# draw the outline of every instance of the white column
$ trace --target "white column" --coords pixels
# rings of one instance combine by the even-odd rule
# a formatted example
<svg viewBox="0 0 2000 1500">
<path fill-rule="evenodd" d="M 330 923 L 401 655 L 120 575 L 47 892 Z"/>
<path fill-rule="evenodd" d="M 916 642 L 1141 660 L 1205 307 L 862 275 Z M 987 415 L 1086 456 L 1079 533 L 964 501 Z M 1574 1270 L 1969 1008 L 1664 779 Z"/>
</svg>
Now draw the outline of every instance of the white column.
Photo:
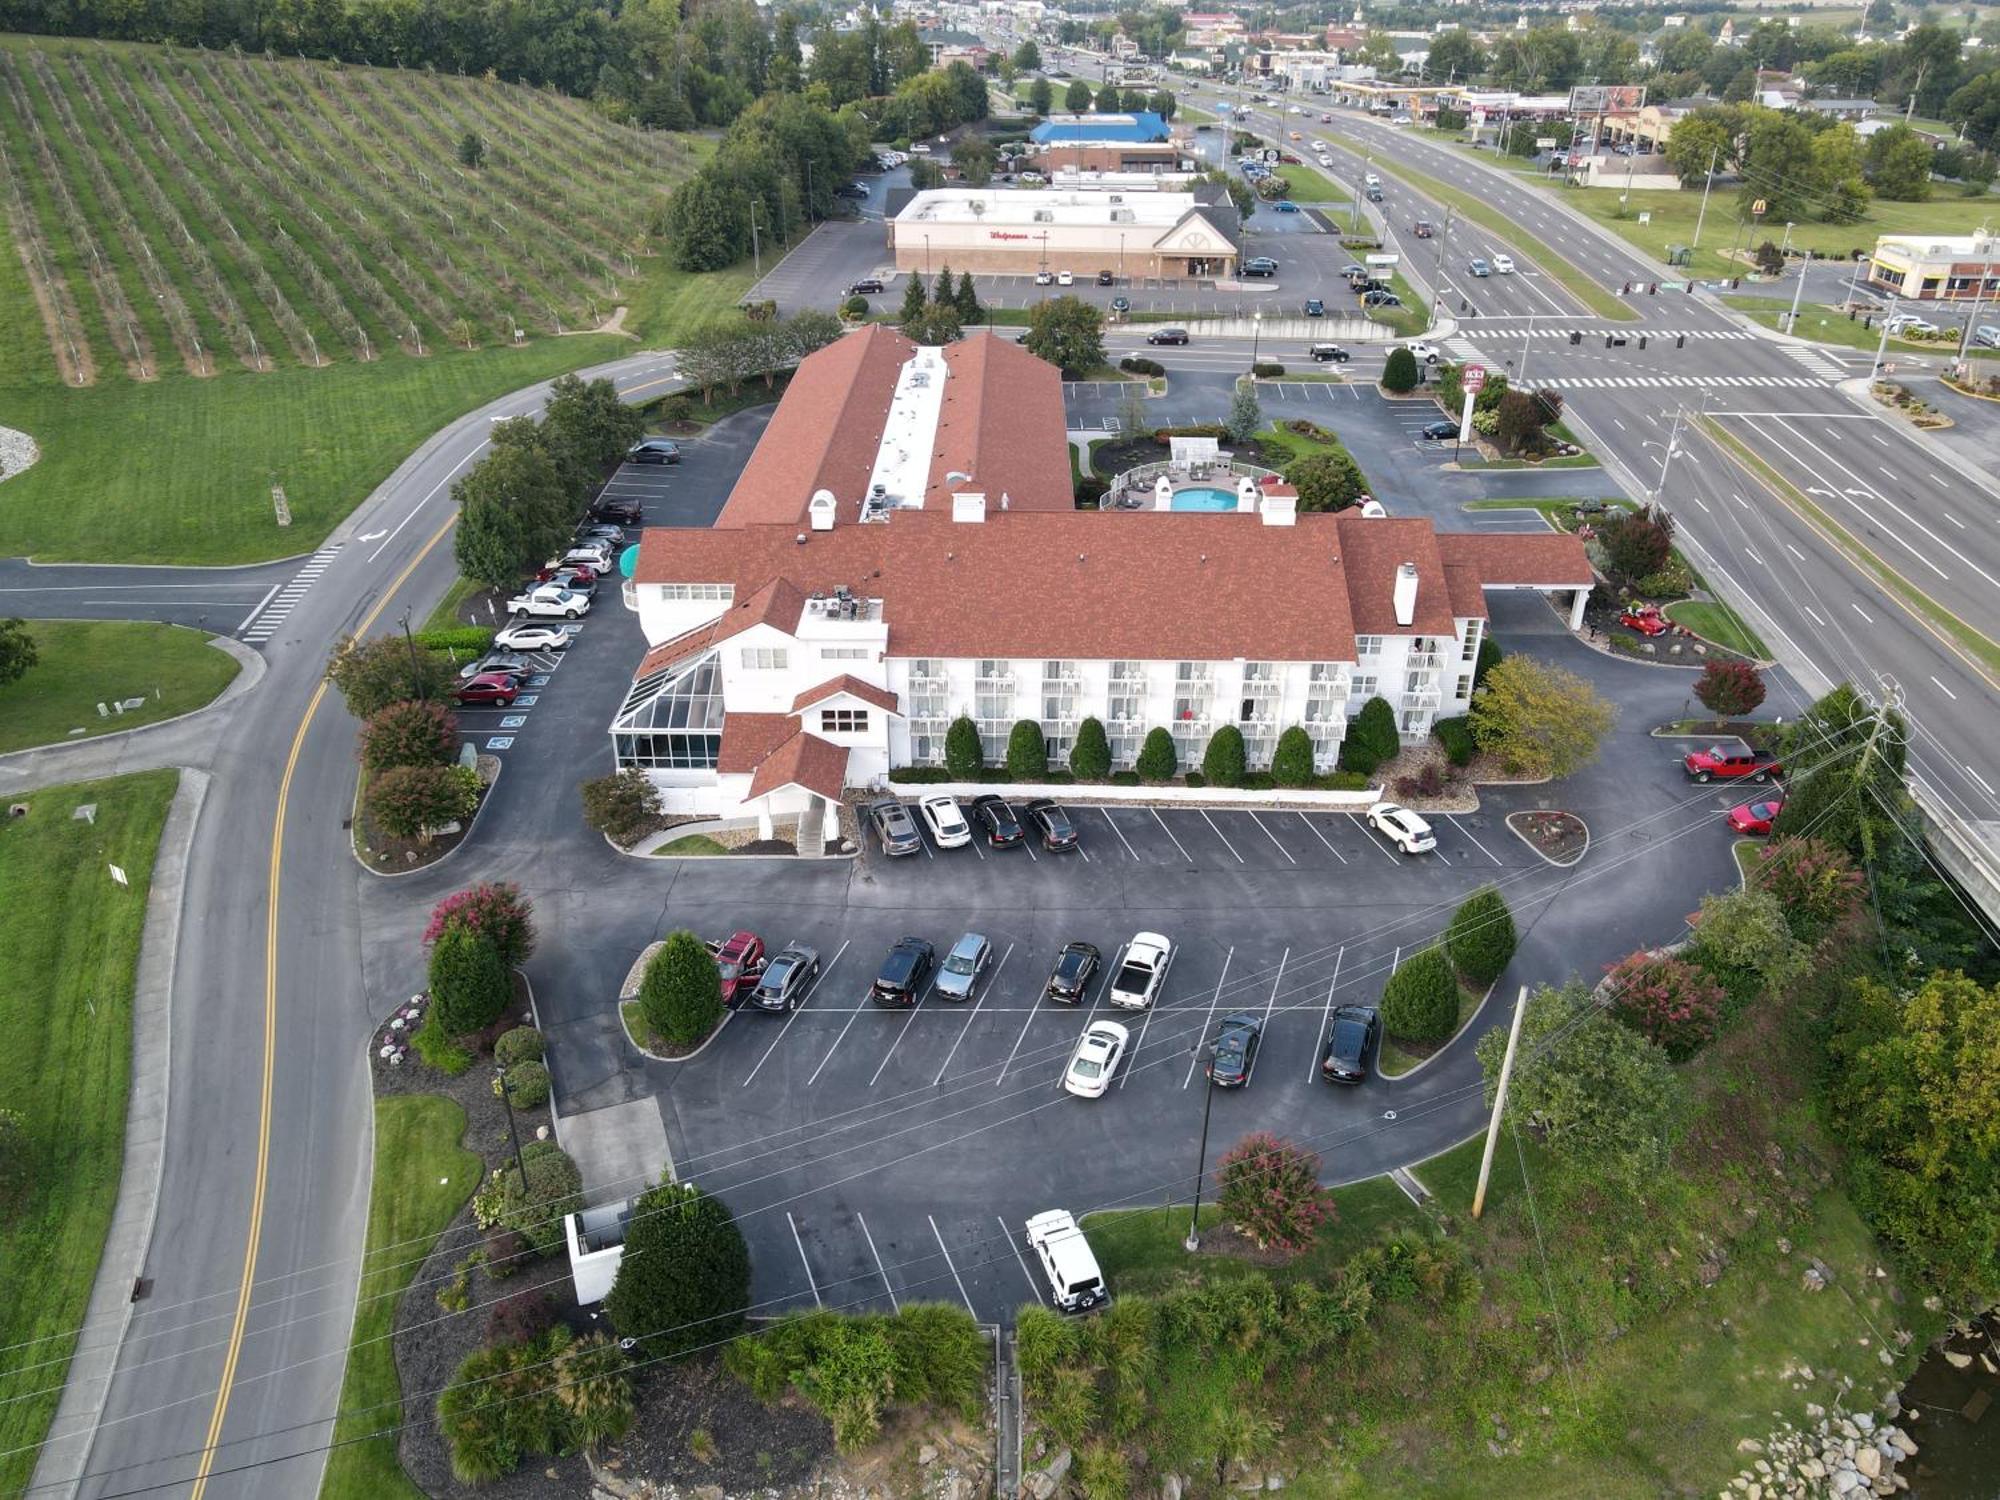
<svg viewBox="0 0 2000 1500">
<path fill-rule="evenodd" d="M 1573 591 L 1573 598 L 1569 622 L 1569 627 L 1573 632 L 1581 630 L 1590 590 L 1586 588 L 1580 588 Z"/>
<path fill-rule="evenodd" d="M 841 836 L 839 801 L 827 800 L 823 802 L 822 827 L 822 836 L 828 844 L 837 845 Z"/>
<path fill-rule="evenodd" d="M 759 839 L 768 840 L 774 838 L 774 831 L 773 822 L 767 797 L 760 804 L 758 811 L 758 823 Z"/>
</svg>

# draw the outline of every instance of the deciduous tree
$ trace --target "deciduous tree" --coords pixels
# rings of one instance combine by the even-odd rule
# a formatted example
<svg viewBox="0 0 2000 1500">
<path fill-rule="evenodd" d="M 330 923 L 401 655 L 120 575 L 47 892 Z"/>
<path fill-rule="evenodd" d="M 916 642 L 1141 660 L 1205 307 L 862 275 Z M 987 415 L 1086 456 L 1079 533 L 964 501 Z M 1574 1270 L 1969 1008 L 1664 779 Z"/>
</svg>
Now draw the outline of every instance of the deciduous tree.
<svg viewBox="0 0 2000 1500">
<path fill-rule="evenodd" d="M 1723 988 L 1699 967 L 1676 957 L 1643 951 L 1632 954 L 1611 969 L 1607 983 L 1612 1011 L 1624 1022 L 1664 1050 L 1671 1061 L 1684 1061 L 1711 1041 L 1720 1025 L 1725 998 Z"/>
<path fill-rule="evenodd" d="M 428 839 L 432 829 L 469 819 L 477 807 L 481 783 L 476 772 L 453 765 L 406 765 L 383 772 L 369 784 L 367 808 L 382 831 L 399 839 Z"/>
<path fill-rule="evenodd" d="M 1765 699 L 1766 689 L 1760 673 L 1752 663 L 1711 658 L 1706 663 L 1693 688 L 1694 696 L 1713 713 L 1727 717 L 1734 717 L 1753 712 Z"/>
<path fill-rule="evenodd" d="M 484 937 L 495 944 L 504 965 L 511 967 L 521 964 L 535 951 L 536 939 L 532 903 L 513 882 L 483 882 L 443 898 L 432 909 L 422 941 L 433 945 L 448 929 L 461 928 Z"/>
<path fill-rule="evenodd" d="M 458 745 L 456 716 L 440 702 L 405 701 L 388 705 L 369 717 L 363 725 L 357 750 L 361 763 L 371 771 L 382 771 L 396 766 L 445 764 L 456 758 Z"/>
<path fill-rule="evenodd" d="M 626 848 L 657 827 L 663 812 L 663 804 L 658 789 L 642 770 L 627 767 L 610 775 L 585 781 L 581 788 L 584 816 L 589 826 Z"/>
<path fill-rule="evenodd" d="M 1070 375 L 1080 375 L 1105 363 L 1102 314 L 1095 305 L 1073 296 L 1061 296 L 1040 301 L 1031 310 L 1026 346 L 1030 352 Z"/>
<path fill-rule="evenodd" d="M 1482 749 L 1494 754 L 1514 773 L 1562 778 L 1574 773 L 1595 758 L 1599 743 L 1612 726 L 1616 711 L 1584 678 L 1568 670 L 1530 657 L 1512 656 L 1493 667 L 1471 701 L 1470 719 L 1473 732 Z"/>
<path fill-rule="evenodd" d="M 418 698 L 443 699 L 453 682 L 453 669 L 444 656 L 411 646 L 403 638 L 386 636 L 359 641 L 348 635 L 337 640 L 325 674 L 341 693 L 350 713 L 365 719 L 392 703 Z"/>
<path fill-rule="evenodd" d="M 1343 449 L 1308 453 L 1292 459 L 1283 469 L 1284 479 L 1298 491 L 1298 507 L 1301 512 L 1339 511 L 1357 503 L 1367 491 L 1367 479 L 1351 456 Z"/>
<path fill-rule="evenodd" d="M 0 620 L 0 685 L 17 681 L 36 665 L 39 658 L 37 645 L 25 621 L 17 617 Z"/>
</svg>

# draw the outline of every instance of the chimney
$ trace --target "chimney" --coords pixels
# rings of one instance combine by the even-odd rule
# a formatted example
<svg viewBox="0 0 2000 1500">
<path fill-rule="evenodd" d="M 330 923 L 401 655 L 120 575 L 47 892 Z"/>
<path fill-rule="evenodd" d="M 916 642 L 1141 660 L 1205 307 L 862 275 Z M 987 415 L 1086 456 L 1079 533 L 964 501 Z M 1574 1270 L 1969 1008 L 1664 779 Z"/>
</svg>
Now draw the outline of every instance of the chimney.
<svg viewBox="0 0 2000 1500">
<path fill-rule="evenodd" d="M 952 518 L 954 522 L 981 523 L 985 520 L 986 504 L 984 492 L 955 492 L 952 496 Z"/>
<path fill-rule="evenodd" d="M 1262 500 L 1260 508 L 1262 523 L 1267 526 L 1295 526 L 1296 520 L 1297 496 L 1290 493 L 1267 493 Z"/>
<path fill-rule="evenodd" d="M 815 531 L 830 531 L 835 526 L 836 512 L 836 498 L 832 491 L 823 488 L 815 491 L 810 500 L 808 510 L 810 528 Z"/>
<path fill-rule="evenodd" d="M 1394 612 L 1398 625 L 1407 627 L 1413 624 L 1417 598 L 1418 572 L 1415 563 L 1407 561 L 1399 565 L 1394 583 L 1393 598 Z"/>
</svg>

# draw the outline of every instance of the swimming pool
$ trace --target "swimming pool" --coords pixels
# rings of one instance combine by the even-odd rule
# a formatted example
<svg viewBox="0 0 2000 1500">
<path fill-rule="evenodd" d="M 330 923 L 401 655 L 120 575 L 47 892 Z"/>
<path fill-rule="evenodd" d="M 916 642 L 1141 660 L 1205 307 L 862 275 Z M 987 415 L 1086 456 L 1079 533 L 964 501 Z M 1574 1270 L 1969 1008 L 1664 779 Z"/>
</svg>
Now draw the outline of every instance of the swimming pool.
<svg viewBox="0 0 2000 1500">
<path fill-rule="evenodd" d="M 1173 492 L 1171 508 L 1175 511 L 1194 511 L 1209 512 L 1234 511 L 1239 503 L 1235 491 L 1212 487 L 1179 488 Z"/>
</svg>

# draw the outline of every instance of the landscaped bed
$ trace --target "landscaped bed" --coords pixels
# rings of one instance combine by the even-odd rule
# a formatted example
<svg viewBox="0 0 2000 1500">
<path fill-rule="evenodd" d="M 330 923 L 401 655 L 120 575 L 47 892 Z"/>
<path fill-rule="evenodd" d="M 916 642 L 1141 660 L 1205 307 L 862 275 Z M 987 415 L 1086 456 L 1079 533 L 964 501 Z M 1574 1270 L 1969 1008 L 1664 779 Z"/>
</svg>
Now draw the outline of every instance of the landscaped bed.
<svg viewBox="0 0 2000 1500">
<path fill-rule="evenodd" d="M 1507 818 L 1508 828 L 1551 864 L 1566 868 L 1577 863 L 1587 850 L 1589 841 L 1588 829 L 1583 820 L 1573 813 L 1556 810 L 1511 812 Z"/>
</svg>

